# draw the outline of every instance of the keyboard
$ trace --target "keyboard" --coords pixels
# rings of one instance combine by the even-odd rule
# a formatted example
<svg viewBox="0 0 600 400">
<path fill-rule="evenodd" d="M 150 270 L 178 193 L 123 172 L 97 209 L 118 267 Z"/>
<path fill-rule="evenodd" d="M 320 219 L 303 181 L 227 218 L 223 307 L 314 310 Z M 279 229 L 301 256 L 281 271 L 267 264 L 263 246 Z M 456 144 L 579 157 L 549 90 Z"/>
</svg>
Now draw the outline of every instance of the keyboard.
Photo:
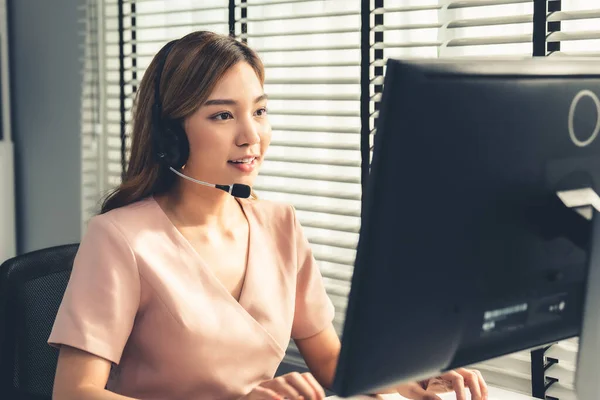
<svg viewBox="0 0 600 400">
<path fill-rule="evenodd" d="M 540 400 L 523 394 L 492 387 L 489 387 L 489 400 Z M 404 397 L 397 394 L 392 394 L 388 395 L 382 395 L 378 397 L 360 396 L 348 398 L 346 400 L 371 400 L 375 399 L 386 400 L 406 400 Z M 453 393 L 438 394 L 444 400 L 456 400 L 456 395 Z M 337 396 L 327 397 L 327 400 L 345 400 Z M 470 400 L 470 396 L 467 390 L 467 400 Z"/>
</svg>

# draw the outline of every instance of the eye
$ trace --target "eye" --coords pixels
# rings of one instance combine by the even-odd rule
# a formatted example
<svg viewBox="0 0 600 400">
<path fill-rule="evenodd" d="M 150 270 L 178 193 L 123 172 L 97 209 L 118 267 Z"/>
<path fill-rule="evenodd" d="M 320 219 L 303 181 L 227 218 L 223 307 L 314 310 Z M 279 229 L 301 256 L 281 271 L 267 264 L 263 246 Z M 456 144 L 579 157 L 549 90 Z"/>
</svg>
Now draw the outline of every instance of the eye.
<svg viewBox="0 0 600 400">
<path fill-rule="evenodd" d="M 217 114 L 210 118 L 214 119 L 212 120 L 217 120 L 221 121 L 233 118 L 233 116 L 228 112 L 224 112 Z"/>
<path fill-rule="evenodd" d="M 256 111 L 256 115 L 260 117 L 265 116 L 267 113 L 267 109 L 268 108 L 264 107 Z"/>
</svg>

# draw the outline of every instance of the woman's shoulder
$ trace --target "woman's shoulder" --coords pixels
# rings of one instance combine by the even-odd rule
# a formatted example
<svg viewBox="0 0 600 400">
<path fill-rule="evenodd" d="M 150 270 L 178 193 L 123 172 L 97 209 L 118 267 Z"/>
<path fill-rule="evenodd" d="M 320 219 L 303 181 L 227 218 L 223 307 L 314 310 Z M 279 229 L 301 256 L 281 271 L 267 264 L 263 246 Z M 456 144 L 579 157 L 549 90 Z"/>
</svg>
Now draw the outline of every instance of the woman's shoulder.
<svg viewBox="0 0 600 400">
<path fill-rule="evenodd" d="M 143 199 L 122 207 L 117 208 L 104 213 L 93 216 L 88 223 L 88 228 L 93 227 L 111 226 L 119 231 L 125 236 L 129 236 L 133 233 L 151 228 L 151 225 L 156 223 L 158 215 L 157 216 L 156 203 L 152 197 L 148 197 Z"/>
</svg>

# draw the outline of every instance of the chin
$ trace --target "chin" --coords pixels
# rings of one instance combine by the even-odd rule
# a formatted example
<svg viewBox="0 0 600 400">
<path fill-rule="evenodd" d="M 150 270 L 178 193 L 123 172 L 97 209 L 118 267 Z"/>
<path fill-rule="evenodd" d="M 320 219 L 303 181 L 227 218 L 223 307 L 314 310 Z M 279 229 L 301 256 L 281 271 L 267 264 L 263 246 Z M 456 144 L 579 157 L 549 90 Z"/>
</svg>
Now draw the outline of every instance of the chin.
<svg viewBox="0 0 600 400">
<path fill-rule="evenodd" d="M 232 176 L 229 180 L 230 182 L 235 183 L 243 184 L 251 186 L 254 185 L 255 181 L 255 177 L 243 176 Z"/>
<path fill-rule="evenodd" d="M 253 179 L 243 179 L 239 180 L 235 183 L 239 183 L 247 185 L 251 187 L 253 187 L 255 183 L 255 180 Z"/>
</svg>

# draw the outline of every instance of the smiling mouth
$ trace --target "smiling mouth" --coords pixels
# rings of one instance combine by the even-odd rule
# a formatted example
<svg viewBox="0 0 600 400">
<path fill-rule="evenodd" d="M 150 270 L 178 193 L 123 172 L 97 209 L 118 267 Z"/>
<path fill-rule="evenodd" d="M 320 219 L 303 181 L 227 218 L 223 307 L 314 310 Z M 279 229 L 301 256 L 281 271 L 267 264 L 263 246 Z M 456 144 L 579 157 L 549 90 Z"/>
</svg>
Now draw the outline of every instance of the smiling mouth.
<svg viewBox="0 0 600 400">
<path fill-rule="evenodd" d="M 229 160 L 228 163 L 237 164 L 252 164 L 255 160 L 256 162 L 257 157 L 247 157 L 249 158 L 245 158 L 237 160 Z"/>
</svg>

